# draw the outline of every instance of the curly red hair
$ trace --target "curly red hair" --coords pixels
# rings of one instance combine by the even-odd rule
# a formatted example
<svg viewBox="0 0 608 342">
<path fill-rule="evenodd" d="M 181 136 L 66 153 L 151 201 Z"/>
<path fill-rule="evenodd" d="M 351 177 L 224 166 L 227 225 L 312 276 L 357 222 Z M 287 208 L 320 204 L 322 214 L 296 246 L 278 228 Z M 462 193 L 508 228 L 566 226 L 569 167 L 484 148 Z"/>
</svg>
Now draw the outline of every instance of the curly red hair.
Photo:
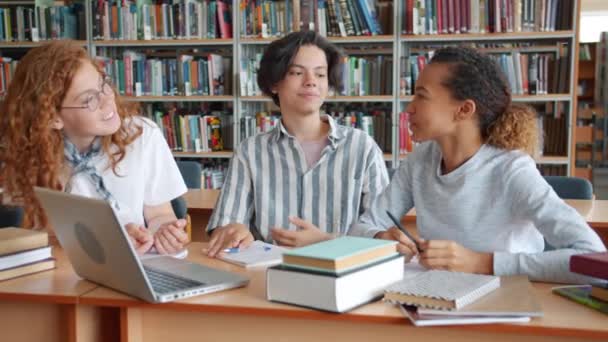
<svg viewBox="0 0 608 342">
<path fill-rule="evenodd" d="M 0 184 L 3 189 L 3 194 L 10 203 L 23 206 L 25 210 L 25 227 L 48 228 L 48 220 L 33 190 L 34 185 L 59 190 L 63 189 L 62 174 L 69 166 L 65 163 L 62 131 L 52 128 L 51 122 L 58 117 L 60 109 L 76 72 L 83 63 L 92 63 L 102 75 L 102 69 L 88 55 L 85 49 L 72 41 L 56 41 L 31 49 L 20 61 L 0 109 Z M 128 107 L 116 96 L 118 112 L 122 122 L 120 128 L 112 135 L 102 137 L 102 150 L 110 158 L 110 166 L 115 173 L 118 163 L 125 157 L 126 147 L 142 133 L 142 127 L 131 127 L 132 120 L 124 120 L 137 114 L 137 110 Z"/>
</svg>

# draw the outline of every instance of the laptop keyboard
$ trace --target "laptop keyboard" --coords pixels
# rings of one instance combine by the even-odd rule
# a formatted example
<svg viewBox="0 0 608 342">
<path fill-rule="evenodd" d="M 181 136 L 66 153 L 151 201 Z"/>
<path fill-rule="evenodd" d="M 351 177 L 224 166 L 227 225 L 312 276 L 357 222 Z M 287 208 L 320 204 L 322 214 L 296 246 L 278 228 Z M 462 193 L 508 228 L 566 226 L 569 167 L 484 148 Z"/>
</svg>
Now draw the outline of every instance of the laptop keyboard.
<svg viewBox="0 0 608 342">
<path fill-rule="evenodd" d="M 161 272 L 150 269 L 151 268 L 144 267 L 147 276 L 155 292 L 161 294 L 188 289 L 204 285 L 204 283 L 192 280 L 179 277 L 174 275 Z"/>
</svg>

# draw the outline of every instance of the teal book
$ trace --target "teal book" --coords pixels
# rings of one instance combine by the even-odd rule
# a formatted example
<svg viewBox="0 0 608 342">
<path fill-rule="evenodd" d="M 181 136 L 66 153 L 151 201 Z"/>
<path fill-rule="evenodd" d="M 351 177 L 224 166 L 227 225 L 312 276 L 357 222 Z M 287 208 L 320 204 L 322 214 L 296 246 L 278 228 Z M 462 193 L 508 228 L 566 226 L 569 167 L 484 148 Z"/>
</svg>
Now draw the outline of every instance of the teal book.
<svg viewBox="0 0 608 342">
<path fill-rule="evenodd" d="M 552 289 L 553 292 L 557 294 L 565 297 L 576 302 L 584 305 L 599 311 L 605 314 L 608 314 L 608 302 L 592 297 L 591 295 L 592 285 L 581 285 L 579 286 L 571 286 L 557 287 Z"/>
<path fill-rule="evenodd" d="M 283 266 L 336 274 L 342 273 L 390 258 L 397 254 L 396 245 L 396 241 L 383 240 L 349 236 L 345 236 L 288 251 L 283 254 Z"/>
</svg>

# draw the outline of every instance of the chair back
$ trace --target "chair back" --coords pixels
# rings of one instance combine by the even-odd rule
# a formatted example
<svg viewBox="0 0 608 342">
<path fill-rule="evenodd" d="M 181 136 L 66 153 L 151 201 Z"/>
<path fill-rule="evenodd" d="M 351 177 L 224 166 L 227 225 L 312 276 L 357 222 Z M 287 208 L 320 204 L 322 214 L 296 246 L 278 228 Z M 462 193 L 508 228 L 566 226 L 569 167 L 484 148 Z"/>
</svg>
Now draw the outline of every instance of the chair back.
<svg viewBox="0 0 608 342">
<path fill-rule="evenodd" d="M 0 205 L 0 228 L 9 227 L 19 227 L 22 225 L 24 213 L 23 212 L 23 208 L 19 207 L 11 206 Z"/>
<path fill-rule="evenodd" d="M 593 199 L 593 187 L 590 181 L 586 179 L 577 177 L 557 176 L 544 176 L 545 180 L 549 183 L 560 198 L 565 199 L 576 199 L 589 200 Z"/>
<path fill-rule="evenodd" d="M 176 161 L 178 167 L 186 185 L 190 189 L 201 189 L 201 177 L 202 169 L 200 163 L 193 161 Z"/>
</svg>

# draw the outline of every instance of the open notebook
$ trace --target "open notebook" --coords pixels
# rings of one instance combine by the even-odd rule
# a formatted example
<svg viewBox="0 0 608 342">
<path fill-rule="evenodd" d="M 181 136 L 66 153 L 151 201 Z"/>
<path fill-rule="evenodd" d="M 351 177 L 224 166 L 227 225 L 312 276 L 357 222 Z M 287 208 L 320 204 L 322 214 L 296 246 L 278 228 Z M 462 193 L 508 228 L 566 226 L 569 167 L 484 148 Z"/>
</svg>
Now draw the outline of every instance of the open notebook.
<svg viewBox="0 0 608 342">
<path fill-rule="evenodd" d="M 217 257 L 224 261 L 238 265 L 246 268 L 266 266 L 276 265 L 282 262 L 282 254 L 287 250 L 284 248 L 258 240 L 255 240 L 249 247 L 242 249 L 238 249 L 233 252 L 226 253 L 222 253 Z"/>
<path fill-rule="evenodd" d="M 446 310 L 452 310 L 461 308 L 473 302 L 500 287 L 500 277 L 495 276 L 474 274 L 436 270 L 429 270 L 431 271 L 419 272 L 410 277 L 406 277 L 401 281 L 391 286 L 386 289 L 384 299 L 388 301 L 417 306 Z"/>
</svg>

